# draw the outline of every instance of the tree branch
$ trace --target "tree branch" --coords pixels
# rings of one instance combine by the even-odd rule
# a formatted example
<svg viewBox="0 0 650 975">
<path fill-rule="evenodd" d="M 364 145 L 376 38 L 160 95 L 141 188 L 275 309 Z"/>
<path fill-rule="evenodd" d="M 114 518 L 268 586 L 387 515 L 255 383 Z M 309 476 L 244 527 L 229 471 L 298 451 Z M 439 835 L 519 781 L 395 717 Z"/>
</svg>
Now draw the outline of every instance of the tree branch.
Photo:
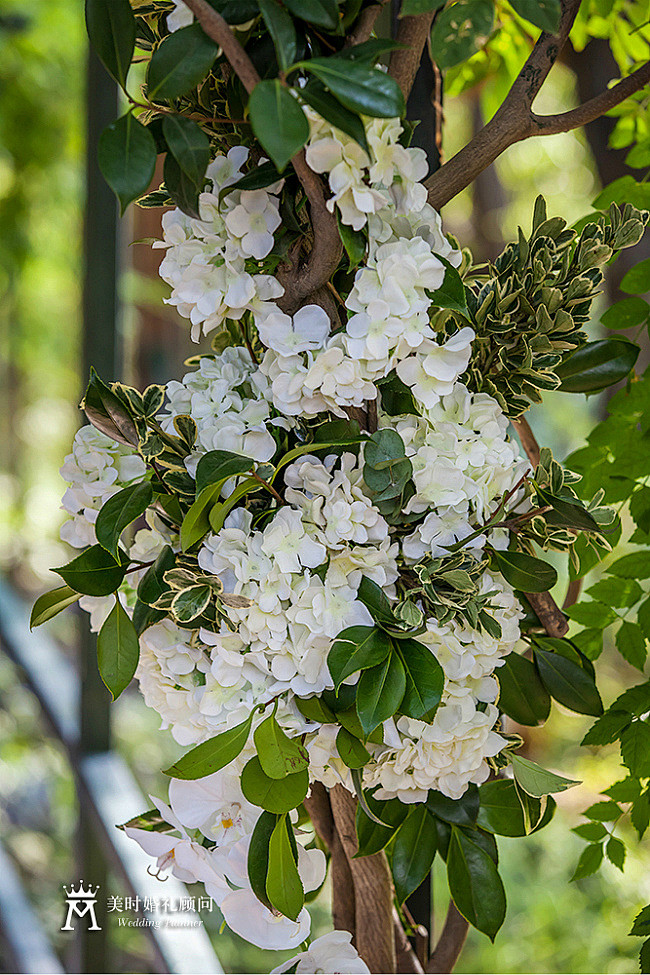
<svg viewBox="0 0 650 975">
<path fill-rule="evenodd" d="M 460 914 L 453 901 L 450 901 L 444 926 L 436 947 L 427 965 L 426 972 L 435 975 L 439 973 L 451 973 L 459 957 L 465 942 L 469 926 L 468 921 Z"/>
<path fill-rule="evenodd" d="M 375 973 L 390 973 L 396 971 L 396 963 L 393 918 L 393 890 L 392 879 L 385 854 L 381 852 L 370 856 L 353 859 L 358 850 L 355 824 L 356 800 L 343 786 L 337 785 L 330 792 L 330 799 L 334 821 L 350 867 L 354 888 L 357 932 L 356 947 L 371 971 Z"/>
<path fill-rule="evenodd" d="M 304 800 L 304 805 L 316 832 L 330 852 L 330 877 L 332 896 L 332 911 L 334 927 L 338 930 L 347 930 L 352 934 L 354 942 L 356 933 L 354 888 L 348 860 L 334 823 L 329 796 L 324 786 L 318 782 L 314 782 L 311 787 L 310 796 Z"/>
<path fill-rule="evenodd" d="M 282 269 L 276 275 L 285 288 L 285 294 L 278 303 L 285 312 L 291 313 L 299 308 L 305 300 L 327 282 L 338 265 L 342 251 L 342 247 L 335 215 L 327 209 L 324 185 L 320 178 L 307 164 L 303 149 L 292 158 L 291 162 L 310 204 L 311 223 L 314 230 L 312 248 L 304 264 L 297 262 Z M 261 79 L 249 57 L 225 20 L 206 0 L 184 0 L 187 7 L 193 12 L 207 35 L 220 46 L 249 95 Z"/>
<path fill-rule="evenodd" d="M 346 39 L 345 44 L 346 47 L 355 46 L 368 40 L 372 33 L 374 26 L 383 6 L 389 1 L 387 0 L 378 0 L 378 2 L 363 9 L 359 15 L 353 30 Z"/>
<path fill-rule="evenodd" d="M 400 19 L 397 34 L 395 40 L 405 46 L 394 50 L 391 54 L 388 73 L 398 82 L 406 101 L 410 92 L 421 61 L 423 51 L 436 12 L 432 12 L 415 16 L 406 16 Z"/>
<path fill-rule="evenodd" d="M 396 909 L 393 907 L 393 924 L 395 941 L 396 959 L 397 964 L 395 969 L 399 973 L 408 973 L 408 975 L 423 975 L 424 970 L 407 937 Z"/>
<path fill-rule="evenodd" d="M 523 416 L 519 418 L 511 421 L 515 429 L 521 444 L 533 468 L 538 466 L 540 459 L 540 449 L 532 430 L 527 420 Z"/>
<path fill-rule="evenodd" d="M 545 32 L 541 34 L 530 55 L 503 102 L 490 122 L 458 153 L 429 177 L 425 184 L 429 190 L 429 202 L 437 211 L 467 186 L 509 146 L 531 134 L 529 130 L 532 115 L 531 107 L 534 100 L 566 41 L 580 5 L 580 0 L 562 0 L 562 15 L 557 35 L 553 36 Z"/>
<path fill-rule="evenodd" d="M 540 593 L 524 593 L 527 599 L 545 630 L 547 635 L 551 637 L 560 638 L 565 635 L 569 627 L 567 620 L 561 610 L 547 591 Z"/>
</svg>

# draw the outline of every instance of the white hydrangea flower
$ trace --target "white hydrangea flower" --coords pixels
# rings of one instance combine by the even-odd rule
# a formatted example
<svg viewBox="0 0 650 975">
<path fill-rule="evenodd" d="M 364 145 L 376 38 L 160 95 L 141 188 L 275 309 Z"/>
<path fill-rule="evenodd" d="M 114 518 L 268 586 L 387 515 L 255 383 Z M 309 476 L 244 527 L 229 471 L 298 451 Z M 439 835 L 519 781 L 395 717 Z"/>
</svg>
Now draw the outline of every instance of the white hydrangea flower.
<svg viewBox="0 0 650 975">
<path fill-rule="evenodd" d="M 291 357 L 301 352 L 321 350 L 330 332 L 330 320 L 326 312 L 319 305 L 309 304 L 299 309 L 292 318 L 280 311 L 270 313 L 258 325 L 259 336 L 264 345 L 282 357 Z"/>
<path fill-rule="evenodd" d="M 399 378 L 410 387 L 415 398 L 427 409 L 434 407 L 442 397 L 453 392 L 459 378 L 467 368 L 471 354 L 471 347 L 476 333 L 469 327 L 464 327 L 440 345 L 430 340 L 424 340 L 419 347 L 417 354 L 404 359 L 397 364 L 396 369 Z"/>
<path fill-rule="evenodd" d="M 261 260 L 270 253 L 274 242 L 273 233 L 281 224 L 278 199 L 263 189 L 247 191 L 240 191 L 240 202 L 225 216 L 225 224 L 232 237 L 238 241 L 243 256 Z"/>
</svg>

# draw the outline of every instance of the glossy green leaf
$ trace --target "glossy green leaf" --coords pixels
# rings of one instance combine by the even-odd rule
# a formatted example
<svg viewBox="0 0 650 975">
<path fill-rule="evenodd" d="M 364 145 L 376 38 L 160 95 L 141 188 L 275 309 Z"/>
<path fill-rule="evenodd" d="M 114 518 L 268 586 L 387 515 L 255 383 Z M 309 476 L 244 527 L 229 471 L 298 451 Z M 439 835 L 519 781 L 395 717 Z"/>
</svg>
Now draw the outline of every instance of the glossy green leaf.
<svg viewBox="0 0 650 975">
<path fill-rule="evenodd" d="M 166 545 L 158 555 L 153 565 L 148 568 L 139 583 L 137 592 L 138 598 L 148 605 L 155 603 L 169 587 L 164 580 L 164 574 L 175 565 L 175 555 L 170 546 Z"/>
<path fill-rule="evenodd" d="M 549 694 L 543 684 L 533 663 L 519 654 L 512 652 L 504 658 L 503 666 L 499 668 L 495 675 L 499 683 L 500 689 L 498 705 L 501 710 L 520 724 L 530 726 L 536 726 L 544 723 L 549 716 L 551 703 Z"/>
<path fill-rule="evenodd" d="M 647 655 L 647 651 L 646 638 L 640 626 L 630 621 L 624 621 L 617 631 L 615 639 L 617 648 L 620 654 L 633 666 L 642 671 L 643 671 Z"/>
<path fill-rule="evenodd" d="M 347 767 L 353 769 L 359 769 L 366 765 L 371 759 L 370 753 L 360 741 L 343 726 L 337 734 L 336 745 L 338 755 Z"/>
<path fill-rule="evenodd" d="M 597 716 L 603 713 L 602 702 L 594 681 L 590 674 L 577 663 L 561 654 L 535 648 L 534 657 L 543 683 L 553 698 L 571 710 L 579 713 Z"/>
<path fill-rule="evenodd" d="M 640 262 L 628 271 L 623 278 L 620 287 L 623 292 L 630 294 L 643 294 L 650 291 L 650 257 Z"/>
<path fill-rule="evenodd" d="M 97 641 L 97 651 L 98 667 L 102 680 L 111 693 L 115 701 L 131 681 L 135 673 L 139 657 L 139 639 L 132 622 L 117 597 L 116 603 L 100 630 Z"/>
<path fill-rule="evenodd" d="M 255 756 L 247 764 L 242 772 L 241 781 L 242 790 L 246 798 L 252 803 L 270 812 L 281 814 L 288 812 L 300 805 L 307 793 L 309 785 L 309 778 L 308 771 L 304 769 L 280 779 L 268 777 L 262 768 L 259 758 Z"/>
<path fill-rule="evenodd" d="M 391 849 L 390 861 L 397 901 L 400 905 L 417 889 L 431 870 L 437 847 L 437 831 L 432 817 L 425 805 L 417 804 L 412 809 L 396 833 Z"/>
<path fill-rule="evenodd" d="M 256 729 L 254 733 L 254 741 L 260 763 L 265 774 L 274 779 L 281 779 L 290 774 L 306 769 L 309 763 L 309 755 L 298 739 L 288 737 L 278 723 L 273 712 Z"/>
<path fill-rule="evenodd" d="M 377 627 L 363 626 L 352 626 L 339 633 L 333 642 L 328 655 L 328 666 L 336 691 L 346 678 L 359 671 L 373 667 L 385 660 L 391 651 L 391 641 L 385 632 Z"/>
<path fill-rule="evenodd" d="M 430 48 L 433 60 L 443 71 L 468 59 L 486 43 L 492 30 L 494 21 L 494 4 L 489 0 L 459 0 L 446 8 L 435 18 L 431 34 Z"/>
<path fill-rule="evenodd" d="M 349 260 L 349 271 L 354 270 L 364 259 L 367 246 L 367 241 L 366 237 L 362 231 L 356 231 L 351 227 L 341 222 L 340 215 L 337 212 L 337 218 L 339 233 Z"/>
<path fill-rule="evenodd" d="M 554 516 L 553 524 L 585 531 L 598 532 L 602 530 L 589 512 L 583 506 L 556 496 L 547 491 L 538 487 L 537 492 L 541 499 L 543 504 L 552 506 L 553 512 L 546 512 L 546 520 L 550 522 L 550 515 Z"/>
<path fill-rule="evenodd" d="M 202 584 L 191 586 L 176 593 L 171 601 L 171 612 L 180 623 L 188 623 L 200 617 L 206 610 L 212 598 L 212 590 L 210 586 Z"/>
<path fill-rule="evenodd" d="M 562 9 L 559 0 L 511 0 L 513 8 L 520 17 L 547 32 L 554 35 L 558 31 Z"/>
<path fill-rule="evenodd" d="M 602 863 L 603 855 L 603 846 L 599 843 L 591 843 L 583 850 L 573 875 L 571 881 L 579 880 L 596 872 Z"/>
<path fill-rule="evenodd" d="M 328 90 L 349 110 L 356 113 L 370 116 L 391 118 L 403 115 L 405 110 L 404 98 L 400 88 L 396 81 L 384 72 L 365 63 L 332 56 L 327 58 L 314 58 L 301 63 L 302 67 L 318 77 Z"/>
<path fill-rule="evenodd" d="M 296 59 L 297 43 L 297 36 L 292 18 L 284 7 L 275 0 L 258 0 L 259 8 L 267 28 L 273 41 L 279 67 L 285 72 Z"/>
<path fill-rule="evenodd" d="M 333 711 L 318 697 L 313 697 L 305 699 L 296 698 L 295 703 L 301 713 L 309 720 L 321 723 L 336 723 L 336 717 Z"/>
<path fill-rule="evenodd" d="M 513 780 L 507 779 L 499 779 L 485 783 L 479 788 L 480 802 L 477 824 L 484 829 L 499 835 L 514 837 L 527 835 L 542 819 L 544 807 L 539 798 L 528 796 L 525 792 L 519 793 Z M 523 803 L 528 806 L 525 810 Z"/>
<path fill-rule="evenodd" d="M 506 907 L 506 898 L 502 882 L 492 858 L 472 839 L 458 827 L 453 825 L 447 858 L 447 873 L 450 892 L 458 910 L 474 927 L 486 934 L 493 940 L 502 924 L 505 917 Z"/>
<path fill-rule="evenodd" d="M 203 188 L 202 184 L 194 182 L 185 171 L 183 171 L 172 154 L 168 152 L 165 157 L 163 171 L 166 189 L 171 200 L 187 215 L 194 218 L 199 218 L 199 195 Z"/>
<path fill-rule="evenodd" d="M 397 712 L 406 691 L 406 677 L 403 665 L 396 653 L 391 653 L 383 662 L 363 672 L 359 681 L 357 695 L 357 712 L 364 732 L 369 735 L 375 728 Z"/>
<path fill-rule="evenodd" d="M 608 744 L 617 740 L 624 729 L 631 723 L 632 717 L 628 711 L 611 709 L 604 713 L 592 726 L 582 740 L 581 744 L 587 746 L 594 746 Z"/>
<path fill-rule="evenodd" d="M 210 160 L 210 143 L 208 137 L 196 122 L 181 115 L 165 115 L 163 119 L 163 133 L 168 147 L 179 166 L 195 184 L 200 184 L 203 179 Z"/>
<path fill-rule="evenodd" d="M 534 593 L 547 591 L 553 587 L 557 581 L 557 573 L 554 567 L 542 560 L 521 552 L 517 552 L 493 550 L 492 555 L 498 569 L 509 583 L 516 589 L 526 592 Z"/>
<path fill-rule="evenodd" d="M 124 404 L 100 378 L 91 366 L 89 382 L 81 406 L 91 424 L 111 439 L 129 446 L 136 446 L 140 443 L 133 417 Z"/>
<path fill-rule="evenodd" d="M 103 548 L 99 545 L 93 545 L 66 565 L 53 570 L 60 575 L 70 588 L 81 594 L 95 596 L 106 596 L 116 591 L 119 587 L 125 575 L 127 562 L 119 563 Z"/>
<path fill-rule="evenodd" d="M 86 0 L 85 11 L 87 30 L 93 48 L 111 76 L 124 88 L 135 46 L 136 24 L 132 8 L 128 0 Z"/>
<path fill-rule="evenodd" d="M 457 800 L 452 799 L 437 790 L 429 790 L 426 802 L 427 807 L 432 814 L 448 823 L 462 826 L 473 827 L 476 822 L 479 808 L 479 795 L 477 787 L 471 783 L 461 798 Z"/>
<path fill-rule="evenodd" d="M 642 778 L 650 777 L 650 726 L 646 721 L 638 720 L 629 725 L 621 734 L 621 755 L 625 765 L 632 775 Z"/>
<path fill-rule="evenodd" d="M 157 156 L 155 143 L 150 131 L 129 112 L 104 129 L 99 138 L 97 156 L 100 169 L 107 183 L 119 199 L 122 215 L 129 203 L 146 191 L 153 177 Z"/>
<path fill-rule="evenodd" d="M 615 384 L 626 378 L 636 363 L 640 349 L 634 343 L 621 339 L 605 339 L 588 343 L 566 358 L 555 370 L 562 381 L 559 389 L 564 392 L 583 393 L 599 391 Z"/>
<path fill-rule="evenodd" d="M 109 498 L 102 507 L 98 514 L 95 526 L 96 537 L 99 544 L 117 560 L 119 540 L 124 529 L 142 515 L 147 510 L 153 499 L 153 489 L 150 481 L 145 481 L 126 488 Z"/>
<path fill-rule="evenodd" d="M 601 323 L 606 329 L 615 330 L 637 328 L 645 323 L 650 316 L 650 306 L 647 301 L 637 296 L 633 296 L 623 299 L 612 306 L 601 316 Z"/>
<path fill-rule="evenodd" d="M 406 680 L 406 688 L 400 707 L 400 712 L 414 719 L 431 722 L 441 701 L 444 685 L 444 671 L 429 648 L 413 639 L 405 639 L 398 642 L 398 651 L 404 668 Z"/>
<path fill-rule="evenodd" d="M 547 770 L 517 754 L 513 754 L 511 758 L 514 777 L 519 786 L 529 795 L 538 798 L 554 793 L 561 792 L 575 785 L 580 784 L 579 780 L 571 780 L 558 775 Z"/>
<path fill-rule="evenodd" d="M 353 139 L 370 155 L 364 124 L 358 114 L 348 109 L 336 98 L 328 92 L 318 80 L 312 77 L 300 91 L 300 97 L 320 115 L 338 129 Z M 362 238 L 365 252 L 366 237 L 359 232 L 355 232 L 346 224 L 340 225 L 340 229 L 357 238 Z"/>
<path fill-rule="evenodd" d="M 358 845 L 358 853 L 354 856 L 359 857 L 374 854 L 385 848 L 393 836 L 396 830 L 409 813 L 411 807 L 401 803 L 398 799 L 384 800 L 377 800 L 366 793 L 366 805 L 379 822 L 369 818 L 361 805 L 357 805 L 356 822 Z"/>
<path fill-rule="evenodd" d="M 235 759 L 243 750 L 248 740 L 254 712 L 252 712 L 247 719 L 234 727 L 198 745 L 193 748 L 164 772 L 168 776 L 179 779 L 192 780 L 202 778 L 222 769 Z"/>
<path fill-rule="evenodd" d="M 206 76 L 212 67 L 218 52 L 218 47 L 204 32 L 198 22 L 169 34 L 155 50 L 150 61 L 147 76 L 147 94 L 151 100 L 170 100 L 186 94 L 196 87 Z"/>
<path fill-rule="evenodd" d="M 278 821 L 278 817 L 274 814 L 263 811 L 259 817 L 252 832 L 247 859 L 247 871 L 252 890 L 257 898 L 267 907 L 271 909 L 266 890 L 266 882 L 268 874 L 269 860 L 269 850 L 270 840 Z"/>
<path fill-rule="evenodd" d="M 254 466 L 251 458 L 225 450 L 214 450 L 203 455 L 198 463 L 196 471 L 196 488 L 197 496 L 207 487 L 217 483 L 221 485 L 229 478 L 248 472 Z"/>
<path fill-rule="evenodd" d="M 399 17 L 412 16 L 417 16 L 421 14 L 438 10 L 445 5 L 446 0 L 402 0 Z"/>
<path fill-rule="evenodd" d="M 340 14 L 336 0 L 284 0 L 284 4 L 293 15 L 317 27 L 321 27 L 331 31 L 338 31 L 340 22 Z"/>
<path fill-rule="evenodd" d="M 281 83 L 279 79 L 260 81 L 254 88 L 249 101 L 250 119 L 254 133 L 281 173 L 290 160 L 304 145 L 309 137 L 309 123 L 299 103 Z"/>
<path fill-rule="evenodd" d="M 221 483 L 217 483 L 206 488 L 199 494 L 185 515 L 181 527 L 180 536 L 182 552 L 186 552 L 210 530 L 209 512 L 212 507 L 217 501 L 221 490 Z"/>
<path fill-rule="evenodd" d="M 66 585 L 43 594 L 37 598 L 32 609 L 30 619 L 30 629 L 43 624 L 74 603 L 80 598 L 80 594 Z"/>
<path fill-rule="evenodd" d="M 457 269 L 450 264 L 448 260 L 440 255 L 436 255 L 437 259 L 442 262 L 445 267 L 445 273 L 442 285 L 436 290 L 431 292 L 430 295 L 433 305 L 451 310 L 466 316 L 468 312 L 464 284 Z"/>
<path fill-rule="evenodd" d="M 297 919 L 304 905 L 304 892 L 288 834 L 289 824 L 285 815 L 277 823 L 270 838 L 268 871 L 266 881 L 266 892 L 269 901 L 276 910 L 293 921 Z"/>
</svg>

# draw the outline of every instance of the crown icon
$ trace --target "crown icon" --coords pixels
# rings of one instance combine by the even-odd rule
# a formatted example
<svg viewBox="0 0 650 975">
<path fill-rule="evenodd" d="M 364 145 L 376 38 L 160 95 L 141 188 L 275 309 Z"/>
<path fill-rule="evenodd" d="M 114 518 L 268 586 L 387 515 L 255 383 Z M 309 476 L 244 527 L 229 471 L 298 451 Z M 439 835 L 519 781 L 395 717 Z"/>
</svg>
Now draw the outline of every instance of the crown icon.
<svg viewBox="0 0 650 975">
<path fill-rule="evenodd" d="M 77 890 L 72 886 L 62 885 L 66 893 L 68 899 L 81 900 L 87 900 L 95 898 L 98 890 L 100 889 L 99 886 L 94 888 L 90 886 L 86 889 L 84 888 L 83 881 L 80 881 Z"/>
</svg>

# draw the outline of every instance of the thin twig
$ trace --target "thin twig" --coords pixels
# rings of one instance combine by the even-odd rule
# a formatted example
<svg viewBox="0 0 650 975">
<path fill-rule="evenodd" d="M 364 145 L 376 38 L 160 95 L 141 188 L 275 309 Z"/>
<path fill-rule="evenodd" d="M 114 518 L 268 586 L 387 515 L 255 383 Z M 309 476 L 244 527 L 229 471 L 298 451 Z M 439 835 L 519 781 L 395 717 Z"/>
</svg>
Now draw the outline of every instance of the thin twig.
<svg viewBox="0 0 650 975">
<path fill-rule="evenodd" d="M 522 446 L 533 468 L 535 468 L 539 465 L 540 457 L 540 447 L 527 420 L 522 416 L 512 422 Z"/>
</svg>

